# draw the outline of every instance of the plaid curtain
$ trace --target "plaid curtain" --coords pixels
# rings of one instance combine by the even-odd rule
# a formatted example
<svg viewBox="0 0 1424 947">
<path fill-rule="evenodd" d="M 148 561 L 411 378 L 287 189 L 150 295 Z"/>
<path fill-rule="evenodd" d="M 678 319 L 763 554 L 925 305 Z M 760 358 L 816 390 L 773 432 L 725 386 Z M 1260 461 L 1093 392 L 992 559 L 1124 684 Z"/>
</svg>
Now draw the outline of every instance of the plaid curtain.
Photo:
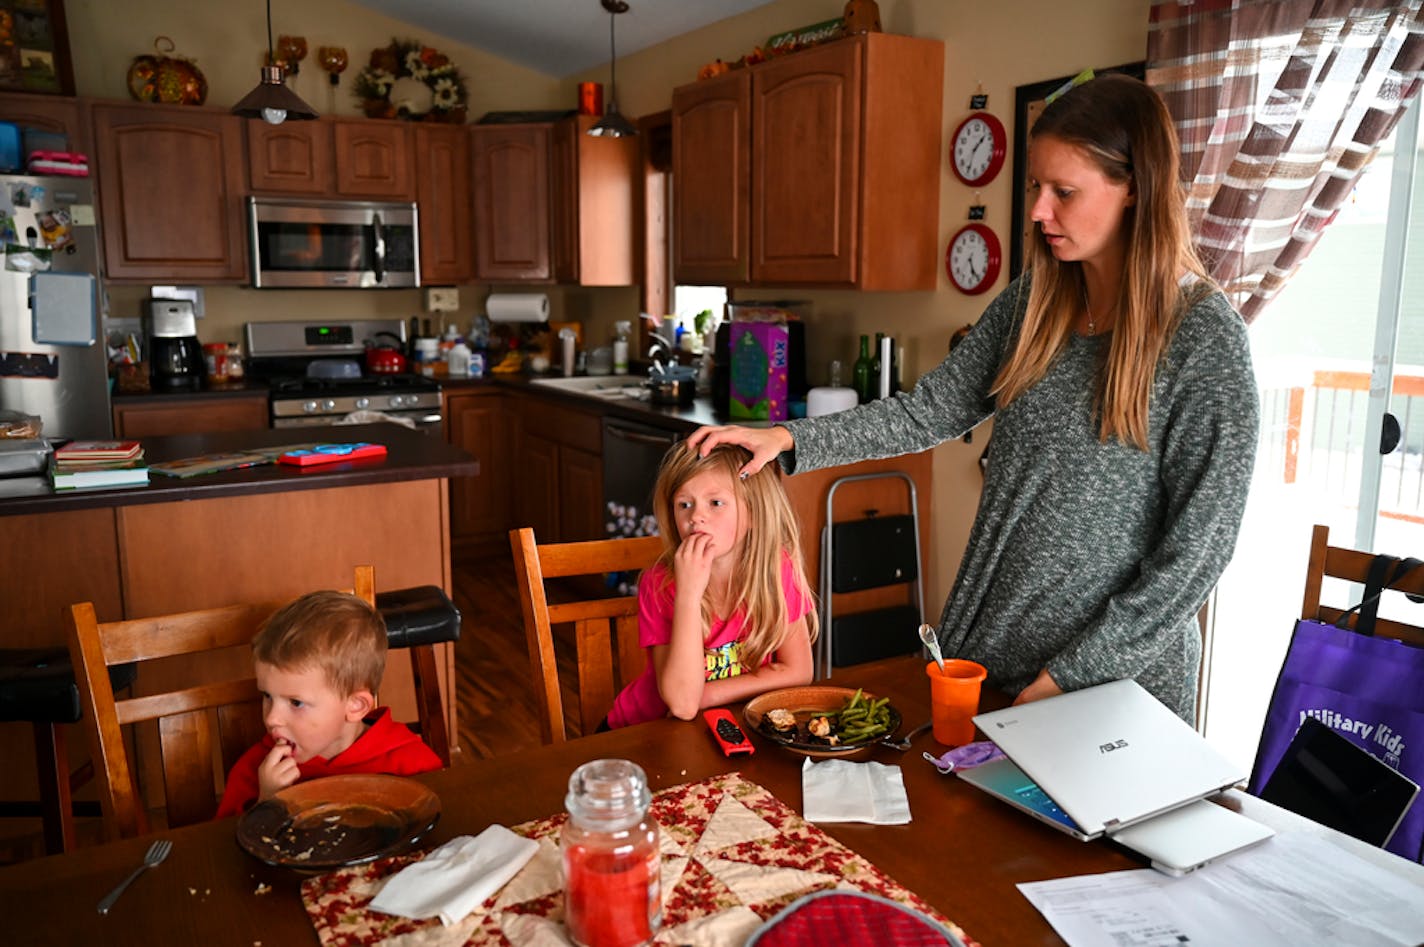
<svg viewBox="0 0 1424 947">
<path fill-rule="evenodd" d="M 1248 321 L 1254 319 L 1298 268 L 1420 88 L 1424 59 L 1423 0 L 1187 0 L 1153 3 L 1150 15 L 1146 80 L 1163 96 L 1175 120 L 1181 143 L 1189 213 L 1199 253 Z"/>
</svg>

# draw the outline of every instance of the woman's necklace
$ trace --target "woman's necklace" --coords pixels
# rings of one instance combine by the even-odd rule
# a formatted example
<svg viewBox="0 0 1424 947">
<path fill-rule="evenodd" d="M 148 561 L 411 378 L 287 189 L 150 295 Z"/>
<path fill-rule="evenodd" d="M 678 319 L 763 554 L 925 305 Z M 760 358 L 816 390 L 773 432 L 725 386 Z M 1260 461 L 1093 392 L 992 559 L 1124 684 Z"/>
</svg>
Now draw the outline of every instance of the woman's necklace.
<svg viewBox="0 0 1424 947">
<path fill-rule="evenodd" d="M 1087 324 L 1087 336 L 1096 336 L 1096 321 L 1089 303 L 1088 291 L 1085 282 L 1082 286 L 1082 294 Z"/>
</svg>

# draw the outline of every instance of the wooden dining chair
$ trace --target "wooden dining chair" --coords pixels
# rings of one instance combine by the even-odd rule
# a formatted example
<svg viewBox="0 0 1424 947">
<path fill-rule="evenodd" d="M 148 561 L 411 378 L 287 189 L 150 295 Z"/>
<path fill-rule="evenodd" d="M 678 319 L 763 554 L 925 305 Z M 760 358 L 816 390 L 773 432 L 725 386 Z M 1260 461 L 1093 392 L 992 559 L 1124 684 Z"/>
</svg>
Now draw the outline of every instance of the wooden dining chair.
<svg viewBox="0 0 1424 947">
<path fill-rule="evenodd" d="M 610 708 L 618 689 L 635 678 L 645 665 L 645 654 L 638 642 L 636 596 L 602 597 L 550 603 L 545 580 L 646 569 L 662 551 L 662 540 L 657 536 L 579 542 L 538 544 L 532 528 L 520 528 L 509 532 L 544 743 L 564 743 L 567 735 L 553 631 L 554 625 L 573 624 L 580 734 L 591 734 Z"/>
<path fill-rule="evenodd" d="M 1329 544 L 1329 526 L 1316 524 L 1314 528 L 1305 584 L 1301 618 L 1333 623 L 1354 603 L 1347 603 L 1342 607 L 1321 604 L 1324 577 L 1331 577 L 1362 584 L 1366 581 L 1375 554 Z M 1375 631 L 1376 636 L 1398 639 L 1412 644 L 1424 646 L 1424 627 L 1380 617 L 1376 620 Z M 1424 595 L 1424 567 L 1391 584 L 1389 588 L 1413 595 Z M 1357 615 L 1350 618 L 1350 625 L 1354 626 Z"/>
<path fill-rule="evenodd" d="M 77 603 L 68 609 L 69 644 L 97 777 L 106 834 L 123 839 L 149 832 L 147 813 L 127 747 L 135 724 L 155 722 L 166 819 L 170 828 L 208 820 L 216 813 L 219 783 L 238 758 L 265 735 L 260 698 L 249 659 L 243 662 L 243 671 L 190 686 L 116 700 L 106 669 L 117 664 L 136 663 L 142 685 L 145 665 L 168 659 L 248 646 L 261 623 L 287 600 L 227 606 L 148 618 L 99 623 L 92 602 Z M 438 683 L 431 658 L 429 672 L 422 677 L 413 647 L 418 706 L 423 716 L 431 706 L 440 714 Z M 354 594 L 375 606 L 373 567 L 361 566 L 355 569 Z M 443 713 L 435 724 L 422 720 L 422 732 L 444 734 Z M 448 760 L 449 745 L 434 750 Z"/>
</svg>

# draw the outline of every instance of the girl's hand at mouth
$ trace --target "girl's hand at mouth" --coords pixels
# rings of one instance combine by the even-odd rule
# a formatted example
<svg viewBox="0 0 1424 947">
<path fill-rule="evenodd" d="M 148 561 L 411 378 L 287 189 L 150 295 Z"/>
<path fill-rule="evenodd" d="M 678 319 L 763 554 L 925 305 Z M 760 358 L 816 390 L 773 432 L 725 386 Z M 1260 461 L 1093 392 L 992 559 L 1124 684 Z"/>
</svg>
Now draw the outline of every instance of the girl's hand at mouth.
<svg viewBox="0 0 1424 947">
<path fill-rule="evenodd" d="M 700 599 L 710 579 L 712 564 L 716 554 L 711 536 L 705 533 L 695 532 L 683 539 L 674 555 L 674 575 L 679 595 L 687 594 Z"/>
</svg>

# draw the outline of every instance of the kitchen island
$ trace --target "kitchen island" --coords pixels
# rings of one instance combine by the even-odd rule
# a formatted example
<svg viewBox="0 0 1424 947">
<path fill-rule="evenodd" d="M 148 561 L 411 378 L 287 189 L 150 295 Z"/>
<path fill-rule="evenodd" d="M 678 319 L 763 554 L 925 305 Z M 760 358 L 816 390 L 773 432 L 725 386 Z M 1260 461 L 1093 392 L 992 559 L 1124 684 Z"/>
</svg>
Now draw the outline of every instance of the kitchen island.
<svg viewBox="0 0 1424 947">
<path fill-rule="evenodd" d="M 276 463 L 180 479 L 153 474 L 147 487 L 55 492 L 44 478 L 0 479 L 0 596 L 7 605 L 0 648 L 41 648 L 65 644 L 64 609 L 73 602 L 93 601 L 100 621 L 165 614 L 242 602 L 278 600 L 321 588 L 350 588 L 356 565 L 373 564 L 377 591 L 431 584 L 451 592 L 448 479 L 477 473 L 478 462 L 440 439 L 391 424 L 213 433 L 142 439 L 149 463 L 304 442 L 377 442 L 389 449 L 385 458 L 327 464 L 309 470 Z M 409 663 L 392 660 L 380 697 L 402 719 L 415 719 Z M 13 724 L 0 728 L 0 747 L 6 760 L 31 761 L 28 726 Z M 447 645 L 439 653 L 442 694 L 451 738 L 457 734 L 452 679 L 453 649 Z M 33 789 L 15 791 L 16 779 L 0 778 L 3 798 L 34 798 Z"/>
</svg>

